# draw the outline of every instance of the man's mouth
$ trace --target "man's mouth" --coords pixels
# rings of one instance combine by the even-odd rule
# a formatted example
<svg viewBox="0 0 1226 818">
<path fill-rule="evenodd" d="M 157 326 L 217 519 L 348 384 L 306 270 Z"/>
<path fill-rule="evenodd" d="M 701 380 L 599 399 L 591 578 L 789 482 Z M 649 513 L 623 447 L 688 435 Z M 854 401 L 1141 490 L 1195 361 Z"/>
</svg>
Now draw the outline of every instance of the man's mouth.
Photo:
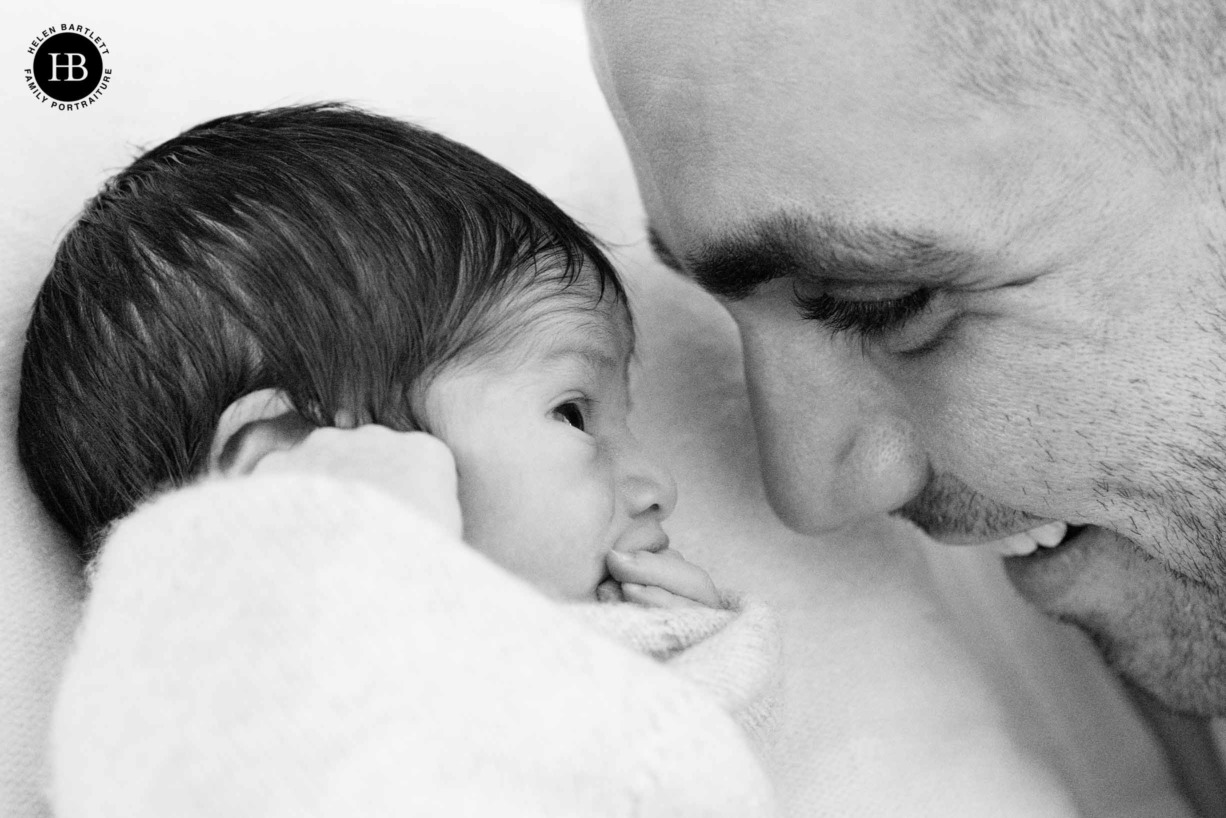
<svg viewBox="0 0 1226 818">
<path fill-rule="evenodd" d="M 1086 526 L 1073 526 L 1060 521 L 1052 521 L 1023 532 L 1017 533 L 991 543 L 989 547 L 1006 557 L 1028 556 L 1040 551 L 1051 551 L 1064 547 L 1085 530 Z"/>
<path fill-rule="evenodd" d="M 1074 524 L 1003 505 L 979 493 L 955 476 L 944 472 L 932 478 L 916 496 L 893 513 L 910 520 L 937 542 L 949 545 L 983 546 L 1008 558 L 1019 558 L 1023 561 L 1034 561 L 1066 549 L 1075 540 L 1079 540 L 1090 526 Z"/>
<path fill-rule="evenodd" d="M 1087 526 L 1081 525 L 1071 525 L 1062 521 L 1046 520 L 1027 529 L 1008 534 L 973 534 L 957 532 L 949 533 L 926 532 L 933 540 L 946 545 L 980 547 L 992 549 L 1004 556 L 1023 556 L 1032 554 L 1041 549 L 1055 549 L 1066 544 Z"/>
</svg>

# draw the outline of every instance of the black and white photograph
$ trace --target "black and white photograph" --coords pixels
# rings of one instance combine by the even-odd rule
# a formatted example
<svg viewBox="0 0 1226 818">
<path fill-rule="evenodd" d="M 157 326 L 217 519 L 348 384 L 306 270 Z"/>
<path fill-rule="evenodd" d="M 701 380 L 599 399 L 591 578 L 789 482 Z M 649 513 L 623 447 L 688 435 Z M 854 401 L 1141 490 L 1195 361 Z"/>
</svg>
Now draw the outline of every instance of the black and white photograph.
<svg viewBox="0 0 1226 818">
<path fill-rule="evenodd" d="M 11 5 L 2 12 L 0 229 L 0 815 L 10 818 L 331 818 L 380 815 L 557 818 L 1207 818 L 1226 816 L 1226 11 L 1222 0 L 363 0 L 340 4 L 219 1 L 192 8 L 121 0 L 102 5 Z"/>
</svg>

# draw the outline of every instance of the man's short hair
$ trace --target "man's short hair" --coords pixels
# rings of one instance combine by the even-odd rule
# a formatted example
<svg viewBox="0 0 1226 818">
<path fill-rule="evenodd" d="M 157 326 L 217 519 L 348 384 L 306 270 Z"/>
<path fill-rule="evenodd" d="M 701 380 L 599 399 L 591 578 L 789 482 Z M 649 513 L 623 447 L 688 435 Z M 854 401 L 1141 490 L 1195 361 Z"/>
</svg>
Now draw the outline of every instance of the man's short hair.
<svg viewBox="0 0 1226 818">
<path fill-rule="evenodd" d="M 922 6 L 934 59 L 953 76 L 959 86 L 989 100 L 1018 105 L 1052 99 L 1095 112 L 1138 145 L 1162 167 L 1211 172 L 1216 186 L 1226 129 L 1226 5 L 1213 0 L 928 0 Z"/>
</svg>

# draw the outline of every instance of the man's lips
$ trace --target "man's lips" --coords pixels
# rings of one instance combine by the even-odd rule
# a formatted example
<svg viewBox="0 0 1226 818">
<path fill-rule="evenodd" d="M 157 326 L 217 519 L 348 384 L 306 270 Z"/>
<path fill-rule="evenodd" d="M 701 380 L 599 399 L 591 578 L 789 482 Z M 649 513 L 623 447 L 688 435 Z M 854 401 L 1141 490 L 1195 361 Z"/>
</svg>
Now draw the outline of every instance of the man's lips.
<svg viewBox="0 0 1226 818">
<path fill-rule="evenodd" d="M 999 528 L 990 532 L 974 531 L 934 531 L 925 527 L 926 534 L 935 541 L 946 545 L 967 546 L 975 546 L 998 542 L 1017 535 L 1028 534 L 1045 543 L 1055 537 L 1057 541 L 1064 535 L 1063 527 L 1068 526 L 1064 522 L 1051 519 L 1026 517 L 1018 520 L 1016 524 L 1008 528 Z"/>
<path fill-rule="evenodd" d="M 1000 541 L 1009 537 L 1034 531 L 1052 526 L 1065 525 L 1059 521 L 1039 519 L 1026 520 L 1024 526 L 1020 525 L 1009 529 L 998 530 L 990 533 L 972 532 L 927 532 L 932 539 L 940 543 L 948 545 L 969 546 L 983 545 Z"/>
<path fill-rule="evenodd" d="M 1054 613 L 1071 588 L 1081 581 L 1081 575 L 1087 564 L 1093 561 L 1095 550 L 1107 547 L 1118 550 L 1119 536 L 1097 526 L 1070 526 L 1067 534 L 1059 547 L 1039 549 L 1027 555 L 1006 556 L 1003 562 L 1006 573 L 1017 592 L 1041 609 Z"/>
<path fill-rule="evenodd" d="M 1058 520 L 1046 520 L 1022 530 L 984 534 L 973 536 L 958 534 L 943 536 L 933 536 L 934 540 L 943 544 L 961 546 L 987 546 L 1007 557 L 1015 557 L 1033 554 L 1037 551 L 1045 551 L 1063 547 L 1085 528 L 1084 526 L 1073 526 Z"/>
<path fill-rule="evenodd" d="M 1030 555 L 1040 550 L 1059 549 L 1067 546 L 1077 526 L 1071 523 L 1041 516 L 1002 504 L 975 490 L 959 478 L 949 473 L 940 473 L 933 476 L 917 494 L 893 513 L 914 523 L 936 542 L 951 545 L 986 545 L 1006 557 Z"/>
</svg>

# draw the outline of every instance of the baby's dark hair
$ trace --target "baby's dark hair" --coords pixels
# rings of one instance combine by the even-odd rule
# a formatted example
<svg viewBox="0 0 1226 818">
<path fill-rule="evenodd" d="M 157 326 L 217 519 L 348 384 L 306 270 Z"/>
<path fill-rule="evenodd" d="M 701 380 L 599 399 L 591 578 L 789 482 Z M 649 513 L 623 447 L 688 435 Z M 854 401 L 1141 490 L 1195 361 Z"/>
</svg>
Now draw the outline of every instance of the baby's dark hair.
<svg viewBox="0 0 1226 818">
<path fill-rule="evenodd" d="M 97 548 L 96 534 L 156 491 L 185 482 L 203 469 L 220 414 L 237 397 L 264 388 L 282 388 L 299 411 L 316 425 L 331 425 L 341 410 L 399 430 L 420 428 L 412 408 L 412 386 L 516 322 L 503 306 L 521 294 L 531 298 L 584 288 L 594 300 L 626 297 L 615 271 L 593 238 L 543 195 L 502 167 L 456 142 L 409 124 L 335 103 L 234 114 L 201 124 L 149 151 L 107 183 L 63 239 L 33 309 L 22 364 L 18 427 L 19 457 L 40 500 L 89 558 Z"/>
</svg>

